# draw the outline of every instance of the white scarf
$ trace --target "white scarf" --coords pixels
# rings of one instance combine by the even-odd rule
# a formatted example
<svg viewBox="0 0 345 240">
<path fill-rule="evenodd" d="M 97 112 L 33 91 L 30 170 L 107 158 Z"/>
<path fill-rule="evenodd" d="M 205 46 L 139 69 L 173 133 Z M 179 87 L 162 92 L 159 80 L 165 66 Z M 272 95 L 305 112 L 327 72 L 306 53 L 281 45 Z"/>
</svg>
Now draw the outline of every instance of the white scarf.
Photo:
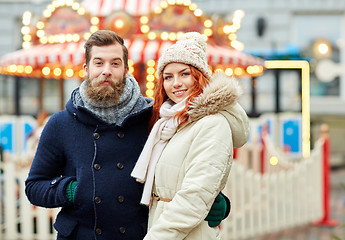
<svg viewBox="0 0 345 240">
<path fill-rule="evenodd" d="M 154 178 L 154 173 L 157 162 L 160 157 L 163 150 L 168 142 L 177 131 L 178 123 L 174 116 L 185 107 L 186 99 L 176 104 L 174 104 L 170 99 L 163 103 L 160 109 L 160 118 L 154 125 L 150 133 L 146 143 L 133 170 L 131 174 L 132 177 L 136 178 L 138 182 L 145 183 L 143 192 L 141 200 L 141 204 L 149 205 L 151 200 L 152 194 L 152 190 Z"/>
</svg>

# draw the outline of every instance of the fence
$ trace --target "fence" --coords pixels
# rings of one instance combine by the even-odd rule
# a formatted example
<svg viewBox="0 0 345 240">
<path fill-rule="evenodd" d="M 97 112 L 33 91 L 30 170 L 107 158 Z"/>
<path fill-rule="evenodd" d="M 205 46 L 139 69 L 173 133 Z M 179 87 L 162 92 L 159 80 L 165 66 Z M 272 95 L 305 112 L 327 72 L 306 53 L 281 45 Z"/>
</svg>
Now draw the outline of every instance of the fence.
<svg viewBox="0 0 345 240">
<path fill-rule="evenodd" d="M 316 143 L 309 158 L 297 160 L 275 148 L 269 137 L 264 137 L 264 145 L 253 141 L 251 145 L 246 146 L 237 151 L 237 160 L 234 160 L 228 183 L 224 192 L 232 200 L 232 209 L 229 217 L 221 225 L 224 240 L 234 240 L 247 239 L 310 223 L 320 219 L 324 213 L 322 206 L 324 193 L 322 191 L 322 146 L 325 142 L 321 140 Z M 0 239 L 9 240 L 45 240 L 56 239 L 56 233 L 52 225 L 59 209 L 48 209 L 32 206 L 28 201 L 24 192 L 24 183 L 29 169 L 20 167 L 15 163 L 22 162 L 23 155 L 15 155 L 11 154 L 0 161 L 0 191 L 1 195 L 0 202 Z M 262 162 L 266 167 L 259 166 Z M 264 152 L 262 146 L 265 146 Z"/>
<path fill-rule="evenodd" d="M 17 168 L 16 160 L 12 159 L 5 162 L 0 162 L 1 175 L 0 182 L 1 201 L 0 210 L 0 239 L 9 240 L 45 240 L 56 239 L 56 233 L 53 229 L 52 224 L 54 221 L 58 211 L 58 209 L 47 209 L 39 207 L 36 207 L 30 204 L 25 195 L 24 188 L 24 182 L 28 173 L 28 168 Z"/>
<path fill-rule="evenodd" d="M 322 150 L 323 140 L 319 140 L 311 153 L 309 158 L 297 160 L 294 158 L 289 159 L 289 155 L 279 151 L 273 144 L 268 136 L 264 136 L 264 143 L 260 146 L 254 143 L 252 148 L 243 148 L 237 152 L 238 160 L 234 161 L 228 183 L 224 192 L 231 198 L 232 204 L 232 208 L 230 216 L 221 225 L 223 239 L 230 240 L 250 239 L 251 238 L 310 223 L 320 219 L 324 215 L 322 198 L 323 194 L 322 189 Z M 249 158 L 254 159 L 254 165 L 249 163 Z M 265 166 L 260 166 L 256 163 L 262 163 Z M 265 145 L 265 149 L 261 148 Z"/>
</svg>

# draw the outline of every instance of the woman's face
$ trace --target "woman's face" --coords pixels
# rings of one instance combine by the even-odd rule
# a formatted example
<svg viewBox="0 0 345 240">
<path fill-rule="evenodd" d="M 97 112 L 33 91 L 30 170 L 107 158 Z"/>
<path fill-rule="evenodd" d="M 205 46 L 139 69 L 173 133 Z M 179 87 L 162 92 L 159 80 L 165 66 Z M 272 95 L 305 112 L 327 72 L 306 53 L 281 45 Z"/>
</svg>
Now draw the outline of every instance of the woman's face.
<svg viewBox="0 0 345 240">
<path fill-rule="evenodd" d="M 170 63 L 164 68 L 163 73 L 163 86 L 166 93 L 169 98 L 175 103 L 179 103 L 191 94 L 194 83 L 189 65 L 184 64 L 180 63 Z"/>
</svg>

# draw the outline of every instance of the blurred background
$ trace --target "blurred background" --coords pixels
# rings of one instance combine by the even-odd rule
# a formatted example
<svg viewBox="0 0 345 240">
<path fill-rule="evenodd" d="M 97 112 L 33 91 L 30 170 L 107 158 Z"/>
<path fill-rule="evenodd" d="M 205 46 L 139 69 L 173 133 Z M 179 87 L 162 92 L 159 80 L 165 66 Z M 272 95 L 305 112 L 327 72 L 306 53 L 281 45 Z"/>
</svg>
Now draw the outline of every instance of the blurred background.
<svg viewBox="0 0 345 240">
<path fill-rule="evenodd" d="M 315 169 L 310 165 L 300 165 L 317 155 L 315 172 L 306 179 L 305 193 L 310 193 L 319 200 L 313 203 L 315 207 L 308 210 L 316 213 L 299 221 L 292 216 L 277 226 L 267 227 L 277 214 L 284 214 L 295 209 L 291 204 L 281 210 L 280 198 L 276 198 L 277 212 L 268 212 L 262 223 L 254 199 L 251 203 L 250 211 L 236 216 L 236 204 L 233 218 L 226 223 L 225 239 L 331 239 L 332 231 L 327 228 L 327 234 L 321 235 L 317 227 L 307 225 L 322 218 L 320 226 L 337 228 L 344 220 L 344 194 L 341 184 L 345 161 L 345 0 L 339 0 L 169 0 L 30 0 L 0 0 L 0 144 L 2 151 L 2 206 L 0 239 L 24 239 L 21 234 L 34 228 L 35 239 L 48 239 L 38 228 L 37 211 L 26 217 L 34 220 L 26 231 L 18 219 L 22 218 L 20 205 L 26 205 L 19 175 L 14 173 L 15 185 L 6 185 L 5 162 L 14 162 L 14 172 L 24 169 L 22 175 L 24 179 L 35 151 L 35 145 L 43 126 L 49 115 L 63 109 L 73 89 L 77 87 L 85 77 L 82 68 L 84 61 L 83 44 L 91 33 L 99 29 L 108 29 L 118 32 L 124 39 L 129 50 L 130 70 L 139 83 L 143 95 L 153 98 L 156 62 L 162 50 L 174 43 L 181 32 L 194 31 L 201 32 L 208 36 L 208 60 L 212 72 L 220 71 L 237 78 L 244 89 L 244 95 L 239 100 L 251 119 L 251 138 L 245 147 L 236 151 L 236 161 L 232 175 L 237 177 L 237 169 L 244 167 L 260 178 L 270 174 L 288 173 L 298 168 Z M 17 204 L 12 212 L 6 212 L 4 201 L 6 193 L 12 196 Z M 54 232 L 51 226 L 55 212 L 48 214 L 47 234 L 51 237 Z M 259 197 L 262 211 L 269 211 L 270 199 L 265 209 L 265 197 Z M 229 184 L 229 196 L 237 195 L 240 190 Z M 291 228 L 301 230 L 299 237 L 291 233 Z M 246 198 L 234 200 L 233 204 L 247 202 Z M 250 187 L 244 177 L 244 189 L 249 191 Z M 9 187 L 18 188 L 15 197 Z M 15 215 L 14 219 L 7 220 L 9 215 Z M 11 228 L 4 224 L 11 220 Z M 269 193 L 258 193 L 268 198 Z M 291 185 L 290 194 L 296 188 Z M 302 207 L 296 207 L 299 215 Z M 332 223 L 334 213 L 337 221 Z M 318 186 L 311 187 L 314 181 Z"/>
</svg>

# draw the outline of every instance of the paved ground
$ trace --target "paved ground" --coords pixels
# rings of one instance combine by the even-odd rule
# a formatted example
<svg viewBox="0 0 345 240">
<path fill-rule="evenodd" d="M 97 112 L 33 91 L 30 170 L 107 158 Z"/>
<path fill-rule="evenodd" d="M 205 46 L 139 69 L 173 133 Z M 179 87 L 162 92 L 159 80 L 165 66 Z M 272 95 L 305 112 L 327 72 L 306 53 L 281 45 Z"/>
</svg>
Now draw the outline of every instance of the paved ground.
<svg viewBox="0 0 345 240">
<path fill-rule="evenodd" d="M 345 168 L 339 168 L 331 171 L 331 196 L 330 203 L 331 215 L 330 220 L 336 220 L 340 223 L 335 227 L 317 226 L 309 225 L 291 229 L 271 235 L 258 238 L 253 238 L 249 240 L 345 240 L 345 226 L 342 227 L 341 225 L 345 225 L 345 189 L 342 188 L 341 183 L 345 183 Z M 339 238 L 332 237 L 332 235 L 338 236 Z"/>
</svg>

